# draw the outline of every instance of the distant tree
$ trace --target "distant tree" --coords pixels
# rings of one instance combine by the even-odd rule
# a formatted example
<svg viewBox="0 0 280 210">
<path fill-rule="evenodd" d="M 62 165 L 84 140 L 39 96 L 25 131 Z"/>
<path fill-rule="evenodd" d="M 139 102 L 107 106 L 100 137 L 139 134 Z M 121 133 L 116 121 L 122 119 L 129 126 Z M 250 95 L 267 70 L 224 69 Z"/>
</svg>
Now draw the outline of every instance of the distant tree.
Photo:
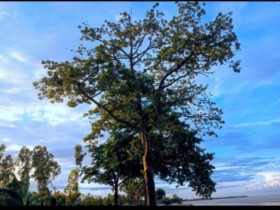
<svg viewBox="0 0 280 210">
<path fill-rule="evenodd" d="M 87 195 L 83 200 L 82 204 L 85 206 L 102 206 L 103 204 L 103 199 L 99 196 L 93 196 Z"/>
<path fill-rule="evenodd" d="M 61 102 L 66 98 L 68 107 L 75 107 L 80 104 L 96 104 L 95 108 L 87 113 L 97 119 L 92 125 L 92 132 L 84 139 L 88 141 L 97 139 L 103 132 L 112 130 L 112 125 L 118 124 L 136 134 L 142 147 L 141 152 L 147 205 L 152 206 L 156 205 L 154 174 L 156 170 L 152 161 L 156 148 L 151 145 L 157 145 L 153 137 L 162 138 L 163 145 L 170 145 L 163 141 L 167 139 L 171 142 L 176 139 L 165 138 L 166 133 L 171 133 L 170 137 L 174 136 L 172 131 L 180 129 L 185 133 L 185 125 L 179 124 L 173 125 L 173 121 L 189 122 L 190 130 L 202 135 L 215 135 L 213 128 L 220 128 L 223 122 L 221 118 L 222 110 L 216 107 L 206 92 L 207 85 L 197 84 L 196 76 L 212 74 L 211 68 L 229 62 L 232 69 L 236 72 L 240 72 L 239 61 L 233 61 L 235 50 L 239 50 L 240 46 L 233 28 L 231 13 L 227 14 L 219 13 L 213 21 L 202 22 L 201 18 L 205 15 L 205 11 L 199 2 L 189 1 L 185 3 L 176 2 L 178 13 L 169 20 L 165 19 L 163 13 L 157 10 L 158 2 L 146 14 L 144 20 L 132 21 L 132 17 L 126 12 L 122 13 L 118 23 L 106 21 L 101 27 L 93 28 L 86 24 L 79 27 L 81 31 L 83 40 L 97 43 L 93 49 L 88 49 L 81 45 L 77 51 L 78 55 L 70 62 L 41 61 L 49 74 L 33 85 L 40 90 L 39 98 L 48 98 L 52 103 Z M 200 154 L 198 165 L 207 165 L 206 172 L 194 166 L 197 175 L 202 171 L 203 175 L 196 177 L 189 175 L 182 175 L 189 181 L 195 179 L 190 185 L 197 193 L 207 197 L 214 191 L 213 185 L 204 190 L 205 183 L 212 183 L 206 180 L 201 188 L 200 183 L 211 171 L 209 161 L 211 156 Z M 193 159 L 187 168 L 184 172 L 190 172 L 192 165 L 197 159 Z M 172 179 L 176 179 L 181 176 L 174 175 Z M 198 147 L 193 147 L 198 155 Z M 179 183 L 186 180 L 180 178 Z"/>
<path fill-rule="evenodd" d="M 39 196 L 39 201 L 41 201 L 41 205 L 45 205 L 46 204 L 45 200 L 48 200 L 50 197 L 50 192 L 48 188 L 48 184 L 58 175 L 60 174 L 61 170 L 60 166 L 58 164 L 54 159 L 54 156 L 50 153 L 48 152 L 46 147 L 42 146 L 37 146 L 33 148 L 32 161 L 32 166 L 35 170 L 31 177 L 34 178 L 37 183 L 37 188 Z"/>
<path fill-rule="evenodd" d="M 96 182 L 98 183 L 112 186 L 112 190 L 114 191 L 114 204 L 118 206 L 118 196 L 119 186 L 127 180 L 127 179 L 141 176 L 141 158 L 139 154 L 133 154 L 131 147 L 133 147 L 131 138 L 133 138 L 130 134 L 124 131 L 120 132 L 116 131 L 113 131 L 108 139 L 102 145 L 91 144 L 87 146 L 88 152 L 91 156 L 92 161 L 91 166 L 84 166 L 81 171 L 83 175 L 82 182 L 86 180 L 89 182 Z M 74 148 L 79 150 L 76 150 L 75 156 L 79 158 L 82 155 L 78 155 L 79 152 L 82 153 L 81 147 L 77 146 Z M 75 162 L 79 165 L 82 164 L 78 161 Z"/>
<path fill-rule="evenodd" d="M 157 200 L 161 200 L 165 198 L 166 194 L 166 193 L 163 189 L 159 188 L 157 189 L 156 190 L 156 198 Z"/>
<path fill-rule="evenodd" d="M 77 169 L 73 169 L 70 173 L 68 177 L 68 183 L 64 190 L 64 192 L 66 195 L 66 203 L 71 205 L 75 205 L 78 201 L 79 198 L 81 194 L 79 191 L 79 186 L 78 182 L 79 174 L 79 170 Z"/>
<path fill-rule="evenodd" d="M 32 151 L 28 148 L 25 146 L 23 147 L 22 147 L 18 155 L 16 162 L 16 166 L 20 167 L 19 168 L 18 171 L 19 177 L 20 175 L 20 180 L 24 180 L 27 175 L 28 177 L 30 173 L 32 168 Z"/>
<path fill-rule="evenodd" d="M 84 158 L 87 153 L 83 153 L 82 151 L 82 147 L 81 145 L 77 145 L 74 147 L 75 153 L 75 161 L 77 166 L 82 167 L 82 163 Z"/>
<path fill-rule="evenodd" d="M 1 144 L 0 147 L 0 161 L 2 161 L 2 159 L 4 156 L 4 154 L 6 147 L 4 144 Z"/>
<path fill-rule="evenodd" d="M 180 198 L 177 194 L 173 194 L 171 199 L 172 203 L 177 203 L 181 204 L 182 202 L 182 198 Z"/>
<path fill-rule="evenodd" d="M 129 200 L 136 206 L 140 205 L 139 204 L 140 199 L 145 196 L 145 189 L 144 182 L 143 178 L 133 178 L 135 179 L 130 179 L 128 180 L 120 186 L 121 191 L 125 192 Z"/>
<path fill-rule="evenodd" d="M 3 187 L 8 185 L 13 179 L 13 173 L 15 170 L 14 160 L 13 159 L 11 155 L 8 155 L 4 157 L 4 154 L 6 147 L 3 143 L 1 146 L 0 144 L 0 188 L 4 188 Z"/>
</svg>

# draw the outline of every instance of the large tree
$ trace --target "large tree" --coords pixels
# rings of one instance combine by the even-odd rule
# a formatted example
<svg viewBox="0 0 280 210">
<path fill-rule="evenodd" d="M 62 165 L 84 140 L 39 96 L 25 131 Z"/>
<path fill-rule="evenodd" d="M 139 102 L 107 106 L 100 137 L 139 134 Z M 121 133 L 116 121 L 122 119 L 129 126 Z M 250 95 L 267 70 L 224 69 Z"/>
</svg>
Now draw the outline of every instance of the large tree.
<svg viewBox="0 0 280 210">
<path fill-rule="evenodd" d="M 177 2 L 178 12 L 171 20 L 164 19 L 164 13 L 157 11 L 158 3 L 154 5 L 152 9 L 148 11 L 144 19 L 132 21 L 132 16 L 124 12 L 118 23 L 106 21 L 101 27 L 93 28 L 86 24 L 79 26 L 82 35 L 81 39 L 96 44 L 92 49 L 88 49 L 82 45 L 78 48 L 77 54 L 71 62 L 42 61 L 47 71 L 47 75 L 33 85 L 40 90 L 39 99 L 46 97 L 53 103 L 62 102 L 66 98 L 68 106 L 75 107 L 79 104 L 95 104 L 95 108 L 87 113 L 92 117 L 96 117 L 96 121 L 92 123 L 92 132 L 84 139 L 87 141 L 96 140 L 103 132 L 122 127 L 129 130 L 139 137 L 142 148 L 142 159 L 147 205 L 156 205 L 154 177 L 155 168 L 151 160 L 153 156 L 153 146 L 158 142 L 154 138 L 161 138 L 163 145 L 168 146 L 165 141 L 172 142 L 177 137 L 173 134 L 173 128 L 185 133 L 186 122 L 189 126 L 187 130 L 194 131 L 198 135 L 214 135 L 214 128 L 220 128 L 223 122 L 221 118 L 222 111 L 209 98 L 206 92 L 207 85 L 197 84 L 195 78 L 200 75 L 208 75 L 212 73 L 211 67 L 228 62 L 230 67 L 236 72 L 240 72 L 239 61 L 234 61 L 234 49 L 238 50 L 240 46 L 233 28 L 231 13 L 227 14 L 219 13 L 214 20 L 205 23 L 200 20 L 205 13 L 201 4 L 197 2 L 189 2 L 183 3 Z M 191 185 L 196 191 L 212 195 L 213 187 L 207 188 L 208 192 L 198 186 L 203 178 L 210 175 L 211 169 L 199 177 Z M 203 154 L 195 147 L 188 147 L 189 151 L 195 150 L 202 157 L 190 156 L 192 162 L 204 160 L 208 162 L 211 157 Z M 185 172 L 196 170 L 196 174 L 201 173 L 197 166 L 184 171 Z M 180 183 L 185 180 L 176 180 Z M 181 125 L 178 121 L 185 123 Z M 175 126 L 171 123 L 175 121 Z"/>
</svg>

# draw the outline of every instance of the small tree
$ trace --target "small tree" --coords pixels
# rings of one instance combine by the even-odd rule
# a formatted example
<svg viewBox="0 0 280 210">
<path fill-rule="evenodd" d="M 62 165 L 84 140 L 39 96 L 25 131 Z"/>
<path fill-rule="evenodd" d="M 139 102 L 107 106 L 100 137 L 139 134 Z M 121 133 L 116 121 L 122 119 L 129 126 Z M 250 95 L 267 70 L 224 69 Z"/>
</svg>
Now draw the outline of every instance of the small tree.
<svg viewBox="0 0 280 210">
<path fill-rule="evenodd" d="M 84 166 L 81 171 L 83 175 L 82 182 L 86 180 L 89 182 L 95 182 L 112 186 L 112 190 L 114 191 L 114 204 L 118 206 L 118 196 L 119 186 L 127 180 L 128 178 L 141 176 L 141 159 L 139 155 L 131 153 L 131 147 L 133 147 L 132 140 L 133 136 L 131 136 L 129 132 L 121 131 L 123 132 L 113 131 L 111 134 L 110 138 L 108 138 L 106 142 L 98 146 L 95 144 L 91 144 L 87 146 L 89 154 L 91 154 L 92 161 L 91 166 Z M 75 153 L 76 161 L 77 165 L 81 165 L 81 162 L 85 154 L 80 154 L 82 153 L 81 146 L 75 146 L 76 151 Z"/>
<path fill-rule="evenodd" d="M 142 179 L 137 178 L 133 179 L 130 179 L 128 180 L 120 186 L 121 191 L 125 192 L 128 199 L 136 206 L 140 205 L 139 204 L 140 199 L 144 197 L 145 195 L 144 180 Z"/>
<path fill-rule="evenodd" d="M 176 203 L 181 204 L 182 202 L 182 198 L 180 198 L 177 194 L 173 194 L 171 199 L 172 201 L 172 203 Z"/>
</svg>

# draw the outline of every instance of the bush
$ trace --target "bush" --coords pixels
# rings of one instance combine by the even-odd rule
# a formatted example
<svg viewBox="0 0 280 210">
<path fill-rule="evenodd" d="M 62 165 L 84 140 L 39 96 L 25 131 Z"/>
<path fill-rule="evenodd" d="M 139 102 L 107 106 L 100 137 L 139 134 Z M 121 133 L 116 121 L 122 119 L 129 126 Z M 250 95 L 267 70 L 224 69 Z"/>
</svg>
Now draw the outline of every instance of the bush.
<svg viewBox="0 0 280 210">
<path fill-rule="evenodd" d="M 173 194 L 171 201 L 172 203 L 176 203 L 181 204 L 183 199 L 179 197 L 175 194 Z"/>
<path fill-rule="evenodd" d="M 169 205 L 172 203 L 171 199 L 167 197 L 168 198 L 164 198 L 162 201 L 162 204 Z"/>
<path fill-rule="evenodd" d="M 183 200 L 183 199 L 179 197 L 175 194 L 172 196 L 172 198 L 167 197 L 163 199 L 162 200 L 162 204 L 167 205 L 171 205 L 169 204 L 176 203 L 181 204 Z"/>
</svg>

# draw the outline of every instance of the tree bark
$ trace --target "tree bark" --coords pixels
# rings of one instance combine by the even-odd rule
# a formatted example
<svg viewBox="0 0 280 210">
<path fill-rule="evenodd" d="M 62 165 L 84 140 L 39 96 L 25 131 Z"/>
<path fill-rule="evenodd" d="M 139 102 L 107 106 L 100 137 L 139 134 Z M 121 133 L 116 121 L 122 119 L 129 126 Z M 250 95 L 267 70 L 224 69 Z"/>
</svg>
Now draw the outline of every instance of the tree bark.
<svg viewBox="0 0 280 210">
<path fill-rule="evenodd" d="M 114 194 L 115 192 L 114 199 L 114 206 L 117 206 L 118 204 L 118 186 L 116 183 L 114 187 L 115 187 L 115 188 L 114 192 L 115 190 Z"/>
<path fill-rule="evenodd" d="M 141 133 L 141 141 L 143 148 L 143 153 L 142 157 L 143 163 L 144 181 L 145 183 L 146 205 L 149 206 L 156 206 L 155 187 L 153 173 L 151 166 L 150 149 L 150 144 L 149 139 L 142 131 Z"/>
</svg>

